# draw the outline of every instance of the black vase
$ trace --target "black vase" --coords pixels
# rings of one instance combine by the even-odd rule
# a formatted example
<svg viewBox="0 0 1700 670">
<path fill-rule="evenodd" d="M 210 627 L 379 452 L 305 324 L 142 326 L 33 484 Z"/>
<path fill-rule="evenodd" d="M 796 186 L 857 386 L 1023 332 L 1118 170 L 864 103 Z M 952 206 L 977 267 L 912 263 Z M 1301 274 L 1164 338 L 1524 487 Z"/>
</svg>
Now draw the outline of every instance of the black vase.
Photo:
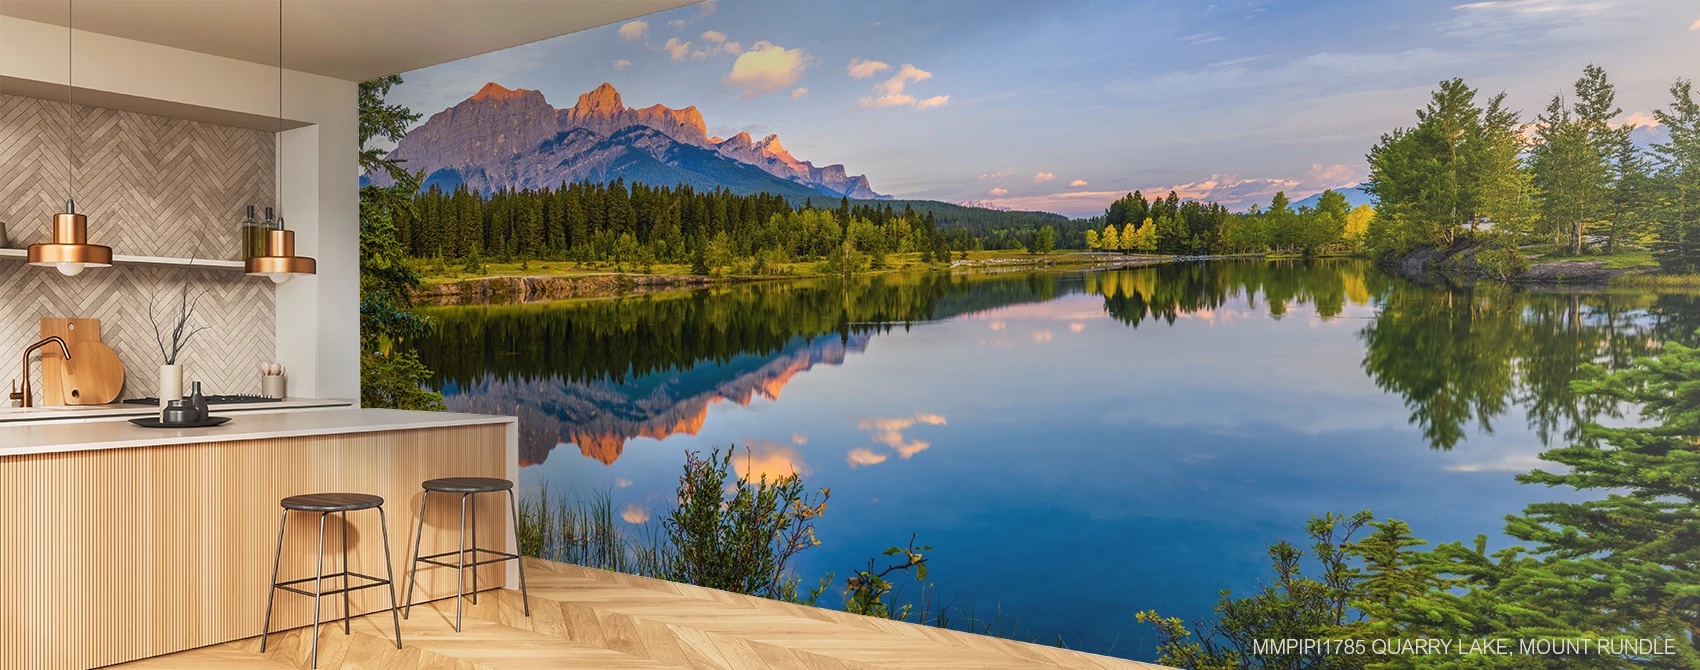
<svg viewBox="0 0 1700 670">
<path fill-rule="evenodd" d="M 204 421 L 210 418 L 210 410 L 201 390 L 201 382 L 196 381 L 192 383 L 192 391 L 187 403 L 192 407 L 196 415 L 195 421 Z"/>
</svg>

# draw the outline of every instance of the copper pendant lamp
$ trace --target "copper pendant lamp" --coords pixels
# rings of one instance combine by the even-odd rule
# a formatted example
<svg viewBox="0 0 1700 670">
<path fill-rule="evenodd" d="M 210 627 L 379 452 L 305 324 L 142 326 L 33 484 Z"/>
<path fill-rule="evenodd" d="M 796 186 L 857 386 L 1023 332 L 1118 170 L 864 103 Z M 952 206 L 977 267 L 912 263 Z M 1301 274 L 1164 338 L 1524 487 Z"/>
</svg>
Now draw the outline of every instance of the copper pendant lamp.
<svg viewBox="0 0 1700 670">
<path fill-rule="evenodd" d="M 87 237 L 87 216 L 76 213 L 74 199 L 70 194 L 74 192 L 75 120 L 71 63 L 73 31 L 71 17 L 71 2 L 67 1 L 67 43 L 68 47 L 67 98 L 67 154 L 68 192 L 65 211 L 53 216 L 53 240 L 49 243 L 30 245 L 27 252 L 28 265 L 43 267 L 54 267 L 65 276 L 79 275 L 86 267 L 109 267 L 112 263 L 112 249 L 106 246 L 89 244 Z"/>
<path fill-rule="evenodd" d="M 281 204 L 281 195 L 283 180 L 282 148 L 283 116 L 283 83 L 284 77 L 283 54 L 283 0 L 279 0 L 278 10 L 279 14 L 279 61 L 278 65 L 279 101 L 278 124 L 278 190 L 279 212 L 276 229 L 267 232 L 265 255 L 250 257 L 244 264 L 247 276 L 264 276 L 279 284 L 286 282 L 295 277 L 316 274 L 316 259 L 296 255 L 294 231 L 284 229 Z"/>
</svg>

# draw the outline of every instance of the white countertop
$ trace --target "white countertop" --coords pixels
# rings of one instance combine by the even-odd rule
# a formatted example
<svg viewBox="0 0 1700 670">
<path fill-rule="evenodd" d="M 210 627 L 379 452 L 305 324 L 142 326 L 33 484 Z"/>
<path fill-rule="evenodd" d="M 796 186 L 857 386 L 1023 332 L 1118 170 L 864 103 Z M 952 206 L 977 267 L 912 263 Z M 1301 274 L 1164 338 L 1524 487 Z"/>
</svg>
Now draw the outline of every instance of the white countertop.
<svg viewBox="0 0 1700 670">
<path fill-rule="evenodd" d="M 159 406 L 151 404 L 131 404 L 115 403 L 106 405 L 15 407 L 0 407 L 0 426 L 18 422 L 42 422 L 139 417 L 159 414 Z M 218 415 L 242 412 L 277 411 L 339 407 L 351 407 L 355 401 L 342 399 L 287 398 L 279 401 L 243 403 L 210 403 L 209 407 Z"/>
<path fill-rule="evenodd" d="M 37 422 L 15 425 L 0 424 L 0 457 L 35 454 L 309 436 L 360 433 L 458 426 L 515 423 L 515 417 L 435 412 L 349 408 L 293 412 L 259 412 L 234 415 L 230 422 L 218 427 L 183 429 L 145 429 L 119 419 L 79 421 Z"/>
</svg>

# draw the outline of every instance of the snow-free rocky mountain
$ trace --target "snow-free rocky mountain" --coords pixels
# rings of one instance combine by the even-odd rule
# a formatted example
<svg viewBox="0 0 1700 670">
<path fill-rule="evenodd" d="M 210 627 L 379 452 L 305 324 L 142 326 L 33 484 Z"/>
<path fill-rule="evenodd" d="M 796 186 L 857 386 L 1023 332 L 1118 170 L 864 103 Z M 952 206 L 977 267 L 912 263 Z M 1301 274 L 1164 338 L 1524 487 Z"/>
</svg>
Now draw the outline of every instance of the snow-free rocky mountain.
<svg viewBox="0 0 1700 670">
<path fill-rule="evenodd" d="M 847 196 L 853 199 L 886 198 L 872 190 L 865 176 L 849 176 L 842 165 L 818 166 L 791 156 L 775 134 L 755 141 L 745 132 L 726 139 L 709 136 L 702 115 L 694 105 L 677 110 L 659 104 L 644 108 L 626 108 L 614 87 L 606 82 L 579 97 L 574 107 L 555 109 L 538 90 L 508 89 L 492 81 L 464 101 L 435 114 L 404 137 L 390 156 L 405 160 L 404 168 L 427 173 L 427 184 L 451 188 L 460 184 L 485 193 L 503 189 L 554 188 L 565 182 L 624 180 L 662 186 L 686 184 L 699 189 L 728 188 L 740 194 L 768 192 L 796 199 Z M 367 175 L 375 184 L 388 185 L 388 175 Z"/>
</svg>

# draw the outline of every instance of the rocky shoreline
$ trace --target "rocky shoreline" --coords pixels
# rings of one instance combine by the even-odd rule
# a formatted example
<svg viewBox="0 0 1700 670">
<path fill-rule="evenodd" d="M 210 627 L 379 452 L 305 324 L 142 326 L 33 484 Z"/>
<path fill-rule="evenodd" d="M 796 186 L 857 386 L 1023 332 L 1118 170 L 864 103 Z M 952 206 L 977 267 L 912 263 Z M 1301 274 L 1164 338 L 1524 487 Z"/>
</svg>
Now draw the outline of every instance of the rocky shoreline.
<svg viewBox="0 0 1700 670">
<path fill-rule="evenodd" d="M 592 298 L 602 298 L 719 284 L 733 280 L 696 276 L 656 275 L 607 273 L 601 274 L 571 276 L 483 277 L 423 286 L 413 296 L 416 303 L 430 306 L 502 304 Z"/>
<path fill-rule="evenodd" d="M 1499 276 L 1479 262 L 1477 255 L 1483 249 L 1478 245 L 1470 245 L 1454 249 L 1420 248 L 1404 254 L 1383 259 L 1380 263 L 1384 268 L 1411 279 L 1427 282 L 1472 283 L 1484 279 L 1498 281 L 1518 286 L 1563 286 L 1592 287 L 1605 286 L 1615 277 L 1641 271 L 1633 269 L 1607 268 L 1602 261 L 1583 261 L 1569 260 L 1534 262 L 1522 271 L 1509 278 Z"/>
</svg>

